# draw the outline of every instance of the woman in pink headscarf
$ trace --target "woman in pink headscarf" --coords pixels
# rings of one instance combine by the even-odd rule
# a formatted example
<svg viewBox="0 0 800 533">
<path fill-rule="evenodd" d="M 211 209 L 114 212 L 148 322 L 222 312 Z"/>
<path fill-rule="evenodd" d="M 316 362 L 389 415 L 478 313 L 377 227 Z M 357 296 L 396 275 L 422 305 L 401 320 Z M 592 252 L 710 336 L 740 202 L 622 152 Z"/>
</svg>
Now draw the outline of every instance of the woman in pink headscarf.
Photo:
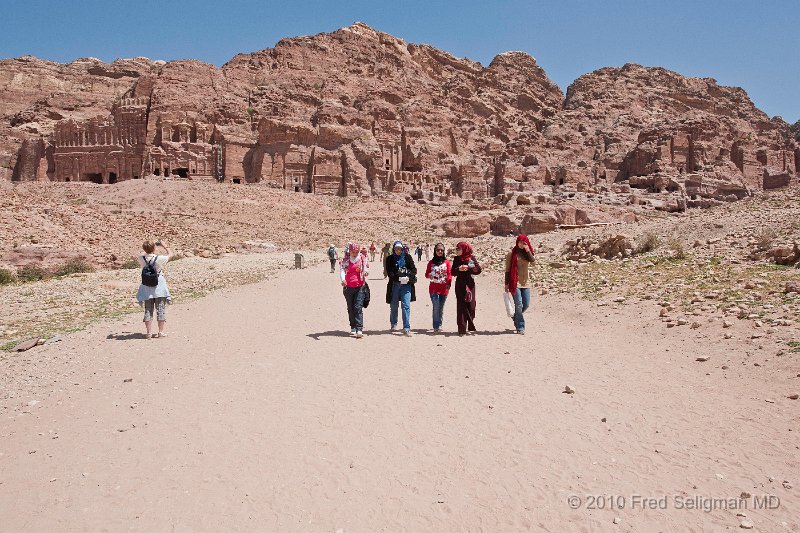
<svg viewBox="0 0 800 533">
<path fill-rule="evenodd" d="M 455 291 L 457 306 L 457 323 L 459 335 L 472 334 L 476 331 L 474 320 L 476 308 L 474 275 L 480 274 L 482 270 L 473 254 L 472 247 L 467 243 L 462 241 L 457 244 L 455 257 L 452 262 L 452 272 L 456 279 L 455 284 Z"/>
<path fill-rule="evenodd" d="M 340 278 L 344 296 L 346 300 L 349 320 L 351 331 L 351 336 L 362 339 L 363 333 L 363 308 L 365 293 L 365 281 L 369 271 L 369 264 L 365 256 L 360 254 L 361 248 L 357 243 L 350 243 L 347 256 L 340 262 Z"/>
<path fill-rule="evenodd" d="M 505 288 L 513 297 L 515 304 L 514 324 L 516 333 L 525 335 L 525 322 L 523 314 L 528 308 L 530 304 L 529 271 L 529 266 L 534 263 L 534 252 L 528 237 L 523 234 L 518 234 L 514 248 L 506 255 L 505 266 Z"/>
</svg>

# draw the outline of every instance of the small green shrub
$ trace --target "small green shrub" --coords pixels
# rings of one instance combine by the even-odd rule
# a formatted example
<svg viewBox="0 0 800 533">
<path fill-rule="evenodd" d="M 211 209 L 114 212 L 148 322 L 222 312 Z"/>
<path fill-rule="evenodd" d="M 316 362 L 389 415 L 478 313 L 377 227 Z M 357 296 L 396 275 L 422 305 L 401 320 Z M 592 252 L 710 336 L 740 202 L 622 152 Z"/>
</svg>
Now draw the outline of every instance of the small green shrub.
<svg viewBox="0 0 800 533">
<path fill-rule="evenodd" d="M 41 280 L 45 278 L 47 273 L 41 268 L 35 265 L 29 265 L 22 267 L 17 270 L 17 277 L 20 281 L 25 282 L 32 282 Z"/>
<path fill-rule="evenodd" d="M 641 254 L 650 252 L 656 250 L 661 244 L 659 237 L 653 232 L 646 232 L 640 239 L 636 249 L 636 253 Z"/>
<path fill-rule="evenodd" d="M 674 237 L 668 240 L 668 246 L 672 252 L 673 258 L 678 259 L 685 259 L 687 254 L 683 245 L 682 241 Z"/>
<path fill-rule="evenodd" d="M 0 269 L 0 285 L 4 285 L 13 283 L 17 281 L 17 279 L 13 272 L 7 269 Z"/>
<path fill-rule="evenodd" d="M 759 251 L 765 251 L 771 248 L 774 241 L 777 237 L 777 233 L 774 229 L 770 228 L 763 228 L 756 237 L 756 249 Z"/>
<path fill-rule="evenodd" d="M 65 276 L 77 273 L 83 273 L 94 272 L 94 268 L 89 264 L 83 260 L 79 259 L 74 259 L 69 261 L 68 261 L 57 268 L 53 273 L 56 276 Z"/>
<path fill-rule="evenodd" d="M 129 259 L 120 265 L 119 269 L 134 269 L 139 268 L 140 264 L 139 263 L 136 259 Z"/>
</svg>

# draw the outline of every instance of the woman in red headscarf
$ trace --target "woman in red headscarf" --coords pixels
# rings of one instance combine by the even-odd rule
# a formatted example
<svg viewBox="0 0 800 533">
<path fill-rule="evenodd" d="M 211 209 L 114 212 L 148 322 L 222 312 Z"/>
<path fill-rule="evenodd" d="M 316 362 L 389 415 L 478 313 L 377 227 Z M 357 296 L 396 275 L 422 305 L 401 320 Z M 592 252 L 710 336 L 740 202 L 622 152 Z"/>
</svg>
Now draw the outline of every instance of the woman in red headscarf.
<svg viewBox="0 0 800 533">
<path fill-rule="evenodd" d="M 523 314 L 530 305 L 529 267 L 534 261 L 534 252 L 528 237 L 521 233 L 517 238 L 514 248 L 507 254 L 505 262 L 505 290 L 511 294 L 515 303 L 515 313 L 513 319 L 516 333 L 525 334 L 525 323 Z"/>
<path fill-rule="evenodd" d="M 457 244 L 455 257 L 452 262 L 452 273 L 456 276 L 455 287 L 455 292 L 457 304 L 457 319 L 458 331 L 461 336 L 474 333 L 476 329 L 473 322 L 476 308 L 474 275 L 480 274 L 482 269 L 475 258 L 471 246 L 467 243 L 462 241 Z"/>
</svg>

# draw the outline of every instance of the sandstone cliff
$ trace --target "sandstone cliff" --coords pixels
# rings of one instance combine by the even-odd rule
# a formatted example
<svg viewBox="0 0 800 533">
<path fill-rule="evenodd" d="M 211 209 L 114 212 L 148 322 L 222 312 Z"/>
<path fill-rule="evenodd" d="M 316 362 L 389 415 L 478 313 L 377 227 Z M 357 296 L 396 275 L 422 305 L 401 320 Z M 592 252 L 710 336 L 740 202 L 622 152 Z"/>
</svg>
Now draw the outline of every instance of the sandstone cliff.
<svg viewBox="0 0 800 533">
<path fill-rule="evenodd" d="M 800 165 L 800 150 L 789 125 L 758 110 L 741 88 L 719 86 L 712 78 L 687 78 L 669 70 L 632 65 L 601 69 L 578 78 L 564 95 L 531 56 L 522 52 L 501 53 L 486 67 L 425 45 L 415 45 L 358 23 L 331 33 L 282 40 L 273 48 L 236 56 L 220 68 L 197 61 L 154 62 L 143 58 L 116 61 L 110 65 L 88 58 L 64 66 L 28 57 L 0 61 L 0 178 L 110 182 L 154 175 L 264 183 L 278 188 L 322 194 L 403 194 L 420 200 L 481 199 L 552 185 L 586 191 L 601 191 L 622 182 L 630 187 L 678 195 L 677 207 L 741 198 L 758 189 L 779 187 L 795 181 Z"/>
</svg>

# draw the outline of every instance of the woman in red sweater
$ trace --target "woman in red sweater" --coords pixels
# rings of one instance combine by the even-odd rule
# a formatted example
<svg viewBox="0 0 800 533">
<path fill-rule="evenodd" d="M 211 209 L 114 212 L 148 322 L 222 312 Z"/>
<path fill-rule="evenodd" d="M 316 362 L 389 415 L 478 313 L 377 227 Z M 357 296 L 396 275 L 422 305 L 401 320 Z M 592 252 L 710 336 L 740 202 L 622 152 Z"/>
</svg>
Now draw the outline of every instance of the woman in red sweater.
<svg viewBox="0 0 800 533">
<path fill-rule="evenodd" d="M 444 305 L 452 282 L 451 262 L 445 258 L 445 246 L 441 243 L 437 243 L 434 248 L 434 256 L 428 263 L 425 275 L 426 278 L 430 279 L 429 291 L 432 303 L 433 312 L 432 313 L 434 333 L 440 333 L 443 320 Z"/>
</svg>

